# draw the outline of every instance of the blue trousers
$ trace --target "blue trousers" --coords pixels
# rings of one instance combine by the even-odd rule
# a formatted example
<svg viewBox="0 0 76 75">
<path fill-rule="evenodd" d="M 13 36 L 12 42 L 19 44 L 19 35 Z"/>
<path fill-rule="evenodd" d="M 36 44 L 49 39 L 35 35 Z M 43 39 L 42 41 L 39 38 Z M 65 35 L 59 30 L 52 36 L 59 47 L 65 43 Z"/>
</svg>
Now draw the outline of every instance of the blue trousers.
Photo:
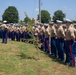
<svg viewBox="0 0 76 75">
<path fill-rule="evenodd" d="M 65 52 L 66 50 L 66 62 L 69 62 L 70 64 L 70 66 L 74 67 L 75 66 L 75 62 L 73 54 L 73 41 L 71 40 L 67 40 L 66 43 Z"/>
<path fill-rule="evenodd" d="M 45 38 L 43 34 L 42 36 L 42 43 L 43 49 L 45 52 Z"/>
<path fill-rule="evenodd" d="M 58 54 L 58 58 L 62 61 L 64 61 L 64 50 L 63 45 L 64 39 L 62 38 L 58 38 L 57 41 L 57 46 Z"/>
<path fill-rule="evenodd" d="M 51 54 L 52 54 L 57 57 L 57 52 L 56 41 L 55 37 L 52 37 L 51 40 Z"/>
<path fill-rule="evenodd" d="M 73 49 L 72 52 L 74 57 L 76 57 L 76 43 L 73 43 L 72 48 Z"/>
<path fill-rule="evenodd" d="M 19 41 L 20 43 L 20 33 L 16 33 L 16 41 Z"/>
<path fill-rule="evenodd" d="M 7 43 L 7 38 L 2 37 L 2 43 Z"/>
<path fill-rule="evenodd" d="M 76 59 L 75 60 L 76 54 L 76 43 L 73 43 L 72 47 L 72 51 L 73 55 L 74 66 L 76 66 L 75 62 L 76 63 L 75 61 Z"/>
<path fill-rule="evenodd" d="M 42 40 L 42 35 L 39 34 L 38 36 L 39 40 Z"/>
<path fill-rule="evenodd" d="M 8 34 L 7 36 L 7 31 L 3 30 L 1 30 L 2 39 L 2 43 L 7 43 L 7 38 Z"/>
<path fill-rule="evenodd" d="M 11 33 L 11 40 L 15 40 L 15 32 L 13 30 Z"/>
<path fill-rule="evenodd" d="M 49 55 L 50 52 L 49 43 L 49 38 L 45 38 L 45 53 L 46 51 Z"/>
</svg>

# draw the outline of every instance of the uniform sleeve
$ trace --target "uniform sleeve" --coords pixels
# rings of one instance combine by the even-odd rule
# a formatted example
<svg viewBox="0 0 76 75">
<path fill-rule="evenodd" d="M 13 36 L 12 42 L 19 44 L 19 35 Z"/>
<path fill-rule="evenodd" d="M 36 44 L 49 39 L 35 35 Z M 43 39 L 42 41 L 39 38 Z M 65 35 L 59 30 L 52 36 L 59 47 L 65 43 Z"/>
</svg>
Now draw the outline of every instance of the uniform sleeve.
<svg viewBox="0 0 76 75">
<path fill-rule="evenodd" d="M 76 36 L 76 29 L 74 29 L 74 33 Z"/>
<path fill-rule="evenodd" d="M 35 32 L 37 33 L 40 33 L 40 31 L 37 27 Z"/>
<path fill-rule="evenodd" d="M 63 28 L 61 28 L 61 32 L 63 36 L 65 36 L 65 32 L 64 32 Z"/>
<path fill-rule="evenodd" d="M 45 31 L 44 27 L 42 30 L 43 34 Z"/>
<path fill-rule="evenodd" d="M 48 35 L 51 35 L 49 28 L 47 30 Z"/>
<path fill-rule="evenodd" d="M 56 30 L 57 29 L 53 28 L 55 36 L 56 34 L 57 36 Z"/>
<path fill-rule="evenodd" d="M 74 34 L 74 30 L 72 29 L 70 29 L 70 35 L 74 37 L 75 35 Z"/>
</svg>

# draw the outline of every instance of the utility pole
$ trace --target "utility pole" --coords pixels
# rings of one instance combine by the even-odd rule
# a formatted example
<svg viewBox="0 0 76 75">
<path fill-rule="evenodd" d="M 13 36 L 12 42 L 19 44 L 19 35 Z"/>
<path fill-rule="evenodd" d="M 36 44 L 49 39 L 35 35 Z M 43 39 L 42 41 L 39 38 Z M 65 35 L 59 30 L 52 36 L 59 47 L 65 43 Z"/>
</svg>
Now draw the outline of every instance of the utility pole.
<svg viewBox="0 0 76 75">
<path fill-rule="evenodd" d="M 41 0 L 39 0 L 39 23 L 41 23 Z"/>
<path fill-rule="evenodd" d="M 76 14 L 75 16 L 75 22 L 76 20 Z"/>
</svg>

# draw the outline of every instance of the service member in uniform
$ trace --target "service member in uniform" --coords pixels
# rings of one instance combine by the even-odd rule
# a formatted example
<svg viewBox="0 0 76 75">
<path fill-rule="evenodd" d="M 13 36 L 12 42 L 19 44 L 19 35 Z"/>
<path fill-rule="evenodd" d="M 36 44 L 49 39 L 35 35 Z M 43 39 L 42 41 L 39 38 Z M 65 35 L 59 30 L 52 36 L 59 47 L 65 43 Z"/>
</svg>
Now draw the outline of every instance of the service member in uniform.
<svg viewBox="0 0 76 75">
<path fill-rule="evenodd" d="M 74 31 L 74 29 L 72 25 L 71 27 L 72 21 L 68 19 L 66 19 L 66 27 L 67 25 L 66 34 L 66 46 L 65 44 L 66 48 L 65 46 L 66 54 L 66 59 L 65 63 L 70 63 L 70 66 L 74 66 L 75 62 L 74 64 L 74 58 L 72 53 L 73 49 L 72 51 L 72 46 L 74 42 L 75 38 Z"/>
<path fill-rule="evenodd" d="M 57 45 L 58 55 L 59 61 L 60 59 L 63 63 L 64 61 L 64 50 L 63 46 L 65 35 L 62 25 L 62 21 L 57 20 L 57 27 L 58 25 L 57 34 Z"/>
<path fill-rule="evenodd" d="M 38 27 L 39 23 L 36 23 L 37 27 L 36 25 L 35 31 L 35 35 L 36 45 L 38 48 L 39 38 L 39 32 L 40 34 L 39 25 Z"/>
<path fill-rule="evenodd" d="M 74 66 L 76 66 L 76 61 L 75 63 L 76 58 L 75 60 L 76 54 L 76 24 L 74 24 L 74 28 L 75 32 L 74 30 L 75 38 L 74 42 L 72 46 L 72 50 L 74 61 Z"/>
<path fill-rule="evenodd" d="M 44 46 L 44 42 L 45 40 L 44 35 L 45 31 L 44 24 L 41 23 L 40 36 L 41 34 L 41 49 L 44 50 L 45 49 Z"/>
<path fill-rule="evenodd" d="M 8 44 L 7 43 L 7 38 L 8 26 L 7 28 L 6 24 L 2 24 L 1 27 L 1 31 L 2 39 L 2 43 Z"/>
<path fill-rule="evenodd" d="M 20 42 L 20 37 L 21 35 L 20 30 L 21 29 L 17 28 L 16 33 L 16 41 Z"/>
<path fill-rule="evenodd" d="M 23 42 L 23 34 L 24 30 L 22 26 L 21 25 L 20 31 L 21 35 L 19 36 L 22 38 L 19 40 Z"/>
<path fill-rule="evenodd" d="M 12 27 L 10 35 L 11 33 L 11 40 L 14 41 L 15 41 L 15 27 L 13 25 Z"/>
<path fill-rule="evenodd" d="M 45 52 L 49 54 L 50 54 L 50 43 L 49 42 L 50 32 L 48 28 L 48 24 L 44 24 L 45 31 L 44 35 L 45 39 Z"/>
<path fill-rule="evenodd" d="M 57 53 L 56 42 L 56 34 L 57 36 L 56 30 L 54 24 L 54 22 L 51 22 L 49 23 L 50 27 L 51 39 L 51 55 L 55 55 L 53 56 L 57 57 Z"/>
<path fill-rule="evenodd" d="M 2 23 L 0 23 L 0 38 L 2 38 L 1 33 L 1 27 Z"/>
</svg>

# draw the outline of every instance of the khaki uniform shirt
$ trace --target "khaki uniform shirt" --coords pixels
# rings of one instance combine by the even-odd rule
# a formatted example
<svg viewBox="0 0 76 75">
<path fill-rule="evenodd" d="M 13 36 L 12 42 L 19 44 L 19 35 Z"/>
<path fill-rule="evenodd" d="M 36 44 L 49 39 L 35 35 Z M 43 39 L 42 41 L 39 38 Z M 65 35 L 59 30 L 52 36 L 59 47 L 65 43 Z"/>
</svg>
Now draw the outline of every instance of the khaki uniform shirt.
<svg viewBox="0 0 76 75">
<path fill-rule="evenodd" d="M 55 37 L 56 33 L 56 30 L 54 26 L 52 26 L 51 31 L 51 37 Z"/>
<path fill-rule="evenodd" d="M 45 30 L 45 38 L 49 38 L 50 34 L 50 32 L 48 28 L 46 29 Z"/>
<path fill-rule="evenodd" d="M 40 31 L 39 30 L 37 27 L 35 30 L 35 35 L 38 35 Z"/>
<path fill-rule="evenodd" d="M 74 29 L 74 30 L 75 40 L 76 38 L 76 29 Z"/>
<path fill-rule="evenodd" d="M 41 29 L 42 29 L 41 35 L 44 35 L 45 31 L 44 25 Z"/>
<path fill-rule="evenodd" d="M 71 40 L 72 38 L 71 39 L 72 36 L 75 37 L 74 31 L 75 32 L 74 28 L 71 26 L 69 26 L 66 30 L 66 40 Z"/>
<path fill-rule="evenodd" d="M 62 26 L 60 26 L 57 30 L 57 38 L 64 38 L 65 34 Z"/>
</svg>

